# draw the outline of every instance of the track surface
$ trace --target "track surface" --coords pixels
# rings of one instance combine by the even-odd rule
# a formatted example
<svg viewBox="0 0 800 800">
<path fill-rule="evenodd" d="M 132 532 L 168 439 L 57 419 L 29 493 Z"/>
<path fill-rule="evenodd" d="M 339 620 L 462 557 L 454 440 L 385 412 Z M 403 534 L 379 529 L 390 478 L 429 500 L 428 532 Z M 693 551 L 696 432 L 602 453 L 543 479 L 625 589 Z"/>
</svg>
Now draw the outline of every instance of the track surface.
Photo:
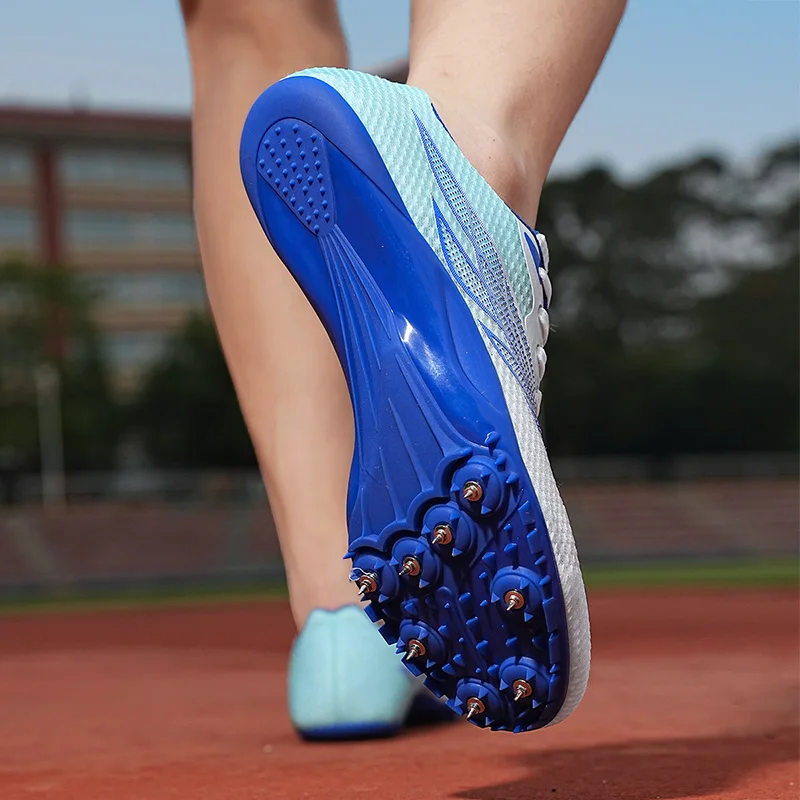
<svg viewBox="0 0 800 800">
<path fill-rule="evenodd" d="M 514 736 L 458 724 L 411 732 L 396 740 L 336 745 L 307 745 L 296 740 L 287 718 L 284 693 L 286 654 L 294 632 L 287 606 L 279 602 L 136 610 L 50 613 L 0 617 L 0 798 L 159 800 L 250 800 L 290 798 L 524 800 L 563 798 L 589 800 L 673 800 L 702 797 L 729 800 L 778 800 L 798 798 L 798 606 L 796 590 L 764 592 L 596 592 L 590 596 L 595 647 L 592 679 L 583 705 L 568 721 L 550 730 Z"/>
</svg>

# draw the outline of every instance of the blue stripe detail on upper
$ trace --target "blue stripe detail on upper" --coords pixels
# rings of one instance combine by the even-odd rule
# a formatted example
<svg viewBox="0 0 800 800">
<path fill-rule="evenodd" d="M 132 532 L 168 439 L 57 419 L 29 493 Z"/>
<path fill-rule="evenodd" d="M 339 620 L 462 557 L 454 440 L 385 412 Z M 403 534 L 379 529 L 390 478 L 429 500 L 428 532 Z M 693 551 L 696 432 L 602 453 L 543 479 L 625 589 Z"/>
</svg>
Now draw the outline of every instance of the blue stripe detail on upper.
<svg viewBox="0 0 800 800">
<path fill-rule="evenodd" d="M 538 384 L 532 355 L 528 345 L 521 317 L 503 268 L 501 256 L 485 226 L 471 205 L 423 122 L 415 115 L 416 122 L 432 173 L 450 211 L 472 246 L 475 255 L 474 260 L 469 256 L 445 218 L 441 208 L 433 197 L 433 212 L 444 258 L 451 275 L 462 290 L 499 328 L 500 336 L 492 332 L 488 338 L 523 390 L 529 408 L 535 414 L 535 394 Z"/>
</svg>

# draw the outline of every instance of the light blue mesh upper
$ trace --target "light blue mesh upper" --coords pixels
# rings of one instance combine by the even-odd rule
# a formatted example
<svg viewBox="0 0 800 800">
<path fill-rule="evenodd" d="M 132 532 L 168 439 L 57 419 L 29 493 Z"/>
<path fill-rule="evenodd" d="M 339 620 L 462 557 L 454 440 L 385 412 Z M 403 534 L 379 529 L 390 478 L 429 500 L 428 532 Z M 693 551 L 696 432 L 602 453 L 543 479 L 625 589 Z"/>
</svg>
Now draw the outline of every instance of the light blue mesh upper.
<svg viewBox="0 0 800 800">
<path fill-rule="evenodd" d="M 382 78 L 353 71 L 330 68 L 317 68 L 299 73 L 325 81 L 340 93 L 361 119 L 383 159 L 402 198 L 417 227 L 441 259 L 443 255 L 430 200 L 437 194 L 434 172 L 418 169 L 418 163 L 429 159 L 417 125 L 419 120 L 450 171 L 464 198 L 468 200 L 492 238 L 505 268 L 518 309 L 523 319 L 531 310 L 533 302 L 529 276 L 520 243 L 516 217 L 466 158 L 437 118 L 427 94 L 420 89 L 390 82 Z M 455 230 L 460 232 L 460 227 L 450 209 L 446 207 L 443 212 Z M 461 241 L 468 251 L 472 247 L 468 241 Z"/>
</svg>

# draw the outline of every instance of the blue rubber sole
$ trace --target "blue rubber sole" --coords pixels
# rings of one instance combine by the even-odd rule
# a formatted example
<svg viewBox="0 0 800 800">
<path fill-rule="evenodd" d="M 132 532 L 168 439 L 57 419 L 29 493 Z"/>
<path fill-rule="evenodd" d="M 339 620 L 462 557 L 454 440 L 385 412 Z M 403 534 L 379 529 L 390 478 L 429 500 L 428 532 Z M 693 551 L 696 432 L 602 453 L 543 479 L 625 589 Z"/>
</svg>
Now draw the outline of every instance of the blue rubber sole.
<svg viewBox="0 0 800 800">
<path fill-rule="evenodd" d="M 426 673 L 426 686 L 477 725 L 518 732 L 541 727 L 554 719 L 566 696 L 569 658 L 564 609 L 552 550 L 535 492 L 523 462 L 497 374 L 466 303 L 424 237 L 417 231 L 371 138 L 350 106 L 328 84 L 310 77 L 293 77 L 276 84 L 261 96 L 249 114 L 242 137 L 241 168 L 249 198 L 272 245 L 300 285 L 326 327 L 344 369 L 354 409 L 356 442 L 347 501 L 350 556 L 355 578 L 366 578 L 366 610 L 388 642 L 407 652 L 406 665 L 414 674 Z"/>
<path fill-rule="evenodd" d="M 422 727 L 449 723 L 457 719 L 451 709 L 437 701 L 429 695 L 417 694 L 403 724 L 364 724 L 334 725 L 323 727 L 301 729 L 297 732 L 306 741 L 346 741 L 366 739 L 389 738 L 398 734 L 406 727 Z"/>
</svg>

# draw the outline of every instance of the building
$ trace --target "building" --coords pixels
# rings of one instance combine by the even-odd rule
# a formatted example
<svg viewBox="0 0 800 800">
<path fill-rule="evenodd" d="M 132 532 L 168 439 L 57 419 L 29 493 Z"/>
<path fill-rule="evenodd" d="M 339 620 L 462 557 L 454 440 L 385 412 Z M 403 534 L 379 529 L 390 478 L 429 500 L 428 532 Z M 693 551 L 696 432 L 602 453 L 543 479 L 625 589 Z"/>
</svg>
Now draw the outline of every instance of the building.
<svg viewBox="0 0 800 800">
<path fill-rule="evenodd" d="M 116 383 L 123 389 L 133 389 L 141 375 L 160 357 L 169 338 L 190 311 L 206 307 L 206 299 L 192 213 L 190 120 L 184 115 L 173 116 L 0 106 L 0 259 L 13 253 L 75 270 L 98 298 L 96 313 Z M 404 81 L 408 62 L 401 60 L 375 70 L 391 80 Z"/>
<path fill-rule="evenodd" d="M 75 270 L 98 297 L 96 313 L 115 380 L 123 388 L 133 388 L 142 372 L 160 356 L 171 333 L 181 324 L 188 312 L 206 305 L 192 212 L 190 124 L 187 116 L 161 116 L 0 107 L 0 259 L 13 253 Z"/>
</svg>

